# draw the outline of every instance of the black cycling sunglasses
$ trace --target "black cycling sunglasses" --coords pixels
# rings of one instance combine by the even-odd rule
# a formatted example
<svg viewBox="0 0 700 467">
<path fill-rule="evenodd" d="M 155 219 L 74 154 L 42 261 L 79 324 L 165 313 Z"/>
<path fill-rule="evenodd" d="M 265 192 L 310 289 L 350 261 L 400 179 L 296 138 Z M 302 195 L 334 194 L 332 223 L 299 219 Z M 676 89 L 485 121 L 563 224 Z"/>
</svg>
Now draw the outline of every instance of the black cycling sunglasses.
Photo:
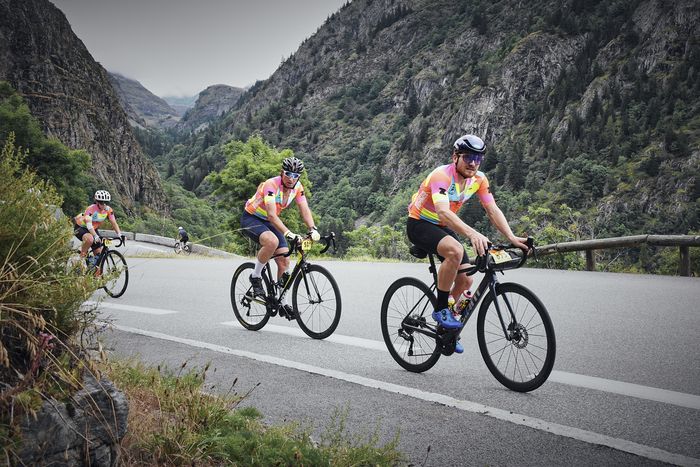
<svg viewBox="0 0 700 467">
<path fill-rule="evenodd" d="M 470 152 L 456 152 L 457 155 L 462 158 L 465 163 L 471 163 L 480 164 L 484 158 L 484 154 L 482 153 L 473 152 L 469 151 Z"/>
</svg>

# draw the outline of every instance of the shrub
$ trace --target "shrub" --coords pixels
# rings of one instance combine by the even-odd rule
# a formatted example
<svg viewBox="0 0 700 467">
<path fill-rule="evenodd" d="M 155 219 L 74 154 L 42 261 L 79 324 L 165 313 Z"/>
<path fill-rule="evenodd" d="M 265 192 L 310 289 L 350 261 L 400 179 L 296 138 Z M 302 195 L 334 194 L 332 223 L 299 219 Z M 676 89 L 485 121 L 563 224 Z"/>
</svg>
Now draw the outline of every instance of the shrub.
<svg viewBox="0 0 700 467">
<path fill-rule="evenodd" d="M 22 165 L 26 154 L 16 150 L 14 144 L 14 134 L 10 133 L 0 157 L 0 382 L 0 438 L 13 434 L 13 421 L 10 417 L 38 407 L 44 397 L 59 396 L 78 386 L 80 373 L 74 336 L 81 326 L 82 315 L 76 311 L 95 289 L 95 282 L 88 276 L 69 271 L 67 264 L 70 254 L 69 242 L 72 232 L 68 222 L 56 215 L 62 200 L 53 187 Z M 10 459 L 8 439 L 0 439 L 5 459 Z"/>
</svg>

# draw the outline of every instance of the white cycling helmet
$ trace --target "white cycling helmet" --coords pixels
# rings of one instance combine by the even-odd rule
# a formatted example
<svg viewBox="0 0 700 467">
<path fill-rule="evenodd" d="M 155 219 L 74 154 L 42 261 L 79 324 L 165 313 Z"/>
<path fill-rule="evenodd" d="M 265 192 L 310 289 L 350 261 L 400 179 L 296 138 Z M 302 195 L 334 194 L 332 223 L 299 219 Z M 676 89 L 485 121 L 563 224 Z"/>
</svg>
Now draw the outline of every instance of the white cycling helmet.
<svg viewBox="0 0 700 467">
<path fill-rule="evenodd" d="M 94 200 L 97 201 L 103 202 L 107 202 L 111 201 L 111 196 L 109 192 L 105 190 L 97 190 L 94 195 Z"/>
<path fill-rule="evenodd" d="M 180 230 L 184 230 L 182 226 L 181 226 L 177 228 Z"/>
</svg>

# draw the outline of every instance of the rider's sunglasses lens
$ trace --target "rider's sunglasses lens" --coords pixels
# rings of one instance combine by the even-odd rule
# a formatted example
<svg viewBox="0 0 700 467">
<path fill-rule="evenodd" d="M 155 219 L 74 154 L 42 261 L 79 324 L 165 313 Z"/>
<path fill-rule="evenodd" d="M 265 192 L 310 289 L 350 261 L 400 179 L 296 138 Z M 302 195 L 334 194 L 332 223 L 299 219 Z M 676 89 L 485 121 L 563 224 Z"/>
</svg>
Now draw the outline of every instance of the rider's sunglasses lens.
<svg viewBox="0 0 700 467">
<path fill-rule="evenodd" d="M 286 176 L 293 179 L 298 179 L 300 176 L 300 174 L 295 172 L 286 171 L 284 172 L 285 176 Z"/>
<path fill-rule="evenodd" d="M 465 163 L 472 163 L 479 164 L 483 161 L 484 157 L 484 155 L 483 154 L 472 152 L 468 152 L 470 153 L 461 153 L 459 154 L 462 158 Z"/>
</svg>

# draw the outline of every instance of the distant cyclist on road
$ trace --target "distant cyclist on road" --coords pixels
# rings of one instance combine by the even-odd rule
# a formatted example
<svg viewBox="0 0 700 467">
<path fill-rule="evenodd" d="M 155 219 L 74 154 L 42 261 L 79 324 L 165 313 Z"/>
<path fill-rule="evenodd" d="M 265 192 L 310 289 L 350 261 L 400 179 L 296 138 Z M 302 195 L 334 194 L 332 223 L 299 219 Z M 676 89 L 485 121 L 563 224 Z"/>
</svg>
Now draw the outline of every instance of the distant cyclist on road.
<svg viewBox="0 0 700 467">
<path fill-rule="evenodd" d="M 124 235 L 122 235 L 114 214 L 113 210 L 107 203 L 111 201 L 111 196 L 109 192 L 105 190 L 97 190 L 94 195 L 94 203 L 86 208 L 84 212 L 79 214 L 74 217 L 74 235 L 82 242 L 80 252 L 81 259 L 86 258 L 89 247 L 93 249 L 95 254 L 98 255 L 102 252 L 101 237 L 98 229 L 105 220 L 108 220 L 117 234 L 124 240 Z"/>
<path fill-rule="evenodd" d="M 178 228 L 178 240 L 181 244 L 181 246 L 183 249 L 189 240 L 189 237 L 185 229 L 181 226 L 179 227 Z"/>
<path fill-rule="evenodd" d="M 465 274 L 456 274 L 461 265 L 468 263 L 468 254 L 458 239 L 457 233 L 467 237 L 478 256 L 485 255 L 489 239 L 462 221 L 456 213 L 467 200 L 476 193 L 492 224 L 514 245 L 527 251 L 526 238 L 515 236 L 511 230 L 506 219 L 489 190 L 489 183 L 485 174 L 477 170 L 485 156 L 486 148 L 482 139 L 474 135 L 468 134 L 456 140 L 453 146 L 452 163 L 441 166 L 432 171 L 421 184 L 418 192 L 413 195 L 409 208 L 409 214 L 407 222 L 407 234 L 410 241 L 425 251 L 438 255 L 442 262 L 438 272 L 437 297 L 437 306 L 432 316 L 438 324 L 448 329 L 459 329 L 463 324 L 454 317 L 448 306 L 448 296 L 460 297 L 463 291 L 469 290 L 473 281 L 472 277 Z M 458 341 L 455 352 L 462 353 L 464 349 Z"/>
<path fill-rule="evenodd" d="M 312 213 L 308 205 L 300 179 L 304 166 L 303 162 L 294 156 L 283 159 L 280 175 L 266 180 L 259 185 L 255 194 L 247 201 L 240 222 L 243 233 L 261 245 L 255 261 L 255 268 L 250 278 L 255 296 L 264 296 L 265 292 L 263 288 L 261 275 L 264 267 L 274 254 L 285 253 L 289 251 L 288 242 L 297 241 L 301 236 L 290 231 L 284 224 L 279 216 L 282 210 L 290 206 L 292 201 L 296 202 L 303 221 L 307 226 L 312 240 L 317 241 L 321 238 L 314 224 Z M 275 258 L 277 265 L 277 280 L 288 277 L 289 257 L 279 256 Z M 290 316 L 293 312 L 291 306 L 284 304 L 284 309 Z"/>
</svg>

